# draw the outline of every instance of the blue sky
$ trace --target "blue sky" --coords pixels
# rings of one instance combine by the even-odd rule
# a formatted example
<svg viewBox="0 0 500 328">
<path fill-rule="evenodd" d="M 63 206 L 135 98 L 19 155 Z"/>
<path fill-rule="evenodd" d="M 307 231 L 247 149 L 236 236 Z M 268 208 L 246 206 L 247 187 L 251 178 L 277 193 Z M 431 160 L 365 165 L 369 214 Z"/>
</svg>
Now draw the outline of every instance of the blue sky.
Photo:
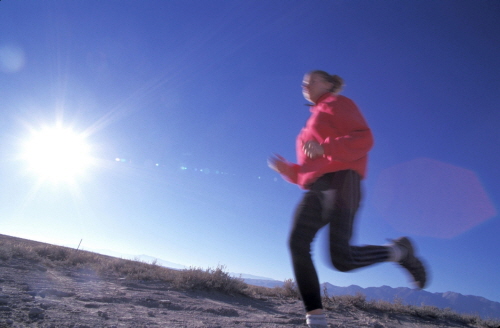
<svg viewBox="0 0 500 328">
<path fill-rule="evenodd" d="M 294 161 L 294 140 L 309 114 L 300 89 L 303 73 L 319 68 L 342 76 L 347 83 L 343 94 L 357 102 L 371 127 L 375 138 L 354 240 L 355 244 L 381 244 L 405 234 L 413 238 L 431 270 L 430 292 L 452 291 L 500 301 L 499 190 L 499 138 L 500 46 L 500 2 L 490 1 L 113 1 L 4 0 L 0 2 L 0 106 L 3 118 L 0 122 L 1 159 L 0 164 L 0 233 L 74 247 L 81 241 L 84 249 L 105 249 L 126 254 L 145 254 L 180 264 L 204 268 L 225 265 L 227 270 L 278 279 L 293 278 L 286 244 L 292 213 L 303 191 L 287 183 L 267 167 L 266 160 L 274 152 Z M 22 147 L 34 132 L 59 125 L 83 135 L 91 148 L 93 164 L 69 182 L 44 180 L 28 169 Z M 315 245 L 315 257 L 321 280 L 337 285 L 410 287 L 405 273 L 390 262 L 352 273 L 336 273 L 325 261 L 325 235 L 320 234 Z"/>
</svg>

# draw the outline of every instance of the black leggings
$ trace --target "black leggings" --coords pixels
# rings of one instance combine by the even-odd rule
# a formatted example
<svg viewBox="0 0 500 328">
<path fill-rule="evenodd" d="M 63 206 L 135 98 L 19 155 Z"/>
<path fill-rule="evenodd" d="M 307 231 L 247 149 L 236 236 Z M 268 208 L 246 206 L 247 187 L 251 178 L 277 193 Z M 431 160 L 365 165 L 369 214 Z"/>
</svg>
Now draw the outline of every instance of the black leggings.
<svg viewBox="0 0 500 328">
<path fill-rule="evenodd" d="M 352 234 L 354 217 L 359 205 L 361 196 L 360 189 L 360 175 L 351 169 L 327 174 L 318 179 L 305 194 L 295 213 L 289 243 L 296 282 L 307 312 L 322 308 L 319 280 L 311 256 L 311 244 L 318 230 L 329 223 L 329 240 L 331 261 L 334 267 L 340 271 L 345 272 L 388 260 L 390 255 L 388 246 L 351 246 L 350 241 Z"/>
</svg>

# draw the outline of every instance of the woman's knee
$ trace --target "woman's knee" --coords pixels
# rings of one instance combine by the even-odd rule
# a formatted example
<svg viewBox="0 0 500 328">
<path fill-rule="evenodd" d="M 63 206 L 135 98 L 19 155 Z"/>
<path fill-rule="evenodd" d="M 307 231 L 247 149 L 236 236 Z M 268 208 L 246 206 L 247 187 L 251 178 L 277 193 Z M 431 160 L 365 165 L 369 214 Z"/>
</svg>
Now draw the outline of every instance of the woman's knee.
<svg viewBox="0 0 500 328">
<path fill-rule="evenodd" d="M 334 248 L 330 250 L 330 256 L 331 262 L 334 268 L 339 271 L 342 272 L 347 272 L 352 270 L 353 268 L 351 264 L 350 257 L 349 248 L 347 247 L 340 247 L 338 248 Z"/>
<path fill-rule="evenodd" d="M 309 222 L 308 224 L 298 224 L 293 227 L 291 231 L 289 236 L 288 243 L 289 249 L 293 252 L 310 252 L 311 245 L 319 228 L 319 227 L 314 225 Z"/>
<path fill-rule="evenodd" d="M 346 262 L 337 260 L 338 259 L 332 259 L 332 264 L 335 269 L 341 272 L 347 272 L 352 270 L 352 269 Z"/>
</svg>

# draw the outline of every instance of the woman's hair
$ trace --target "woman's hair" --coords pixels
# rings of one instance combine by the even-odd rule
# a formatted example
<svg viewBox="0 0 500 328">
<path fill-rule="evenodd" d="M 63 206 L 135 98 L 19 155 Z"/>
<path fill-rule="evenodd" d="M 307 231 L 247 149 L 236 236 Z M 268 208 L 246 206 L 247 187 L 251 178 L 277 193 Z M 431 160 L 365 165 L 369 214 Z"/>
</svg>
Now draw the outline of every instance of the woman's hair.
<svg viewBox="0 0 500 328">
<path fill-rule="evenodd" d="M 313 75 L 311 74 L 317 75 L 321 77 L 328 82 L 332 83 L 333 85 L 330 91 L 331 92 L 335 94 L 337 94 L 341 92 L 344 86 L 344 81 L 340 76 L 336 75 L 331 75 L 328 73 L 324 71 L 320 70 L 314 70 L 309 73 L 309 75 Z"/>
</svg>

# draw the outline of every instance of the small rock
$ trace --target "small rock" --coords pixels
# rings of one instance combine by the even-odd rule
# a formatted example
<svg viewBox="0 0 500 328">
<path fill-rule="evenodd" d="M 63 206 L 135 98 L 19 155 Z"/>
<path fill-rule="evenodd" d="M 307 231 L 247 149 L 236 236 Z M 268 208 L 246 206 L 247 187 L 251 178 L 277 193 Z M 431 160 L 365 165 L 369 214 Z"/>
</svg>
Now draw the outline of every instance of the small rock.
<svg viewBox="0 0 500 328">
<path fill-rule="evenodd" d="M 92 303 L 88 303 L 83 306 L 86 308 L 100 308 L 100 305 L 98 304 Z"/>
<path fill-rule="evenodd" d="M 54 289 L 47 289 L 37 293 L 43 298 L 45 298 L 47 296 L 66 297 L 70 297 L 75 295 L 75 293 L 61 291 Z"/>
<path fill-rule="evenodd" d="M 286 323 L 291 324 L 298 325 L 302 325 L 305 321 L 305 319 L 301 318 L 291 318 L 293 319 L 288 319 L 286 322 Z"/>
<path fill-rule="evenodd" d="M 146 298 L 148 299 L 142 299 L 137 302 L 137 305 L 146 306 L 144 307 L 152 308 L 156 308 L 160 307 L 161 303 L 159 301 L 152 299 Z"/>
<path fill-rule="evenodd" d="M 30 309 L 28 314 L 30 318 L 35 319 L 43 319 L 44 315 L 44 310 L 40 308 L 35 307 Z"/>
<path fill-rule="evenodd" d="M 33 268 L 34 269 L 39 271 L 46 272 L 47 270 L 47 268 L 41 265 L 34 265 Z"/>
<path fill-rule="evenodd" d="M 159 300 L 158 303 L 160 304 L 159 307 L 167 307 L 173 303 L 169 300 Z"/>
<path fill-rule="evenodd" d="M 9 302 L 9 296 L 7 295 L 0 294 L 0 305 L 7 305 Z"/>
<path fill-rule="evenodd" d="M 98 311 L 98 316 L 102 317 L 103 319 L 107 320 L 109 317 L 107 313 L 102 311 Z"/>
<path fill-rule="evenodd" d="M 220 307 L 220 308 L 215 309 L 211 308 L 204 310 L 204 312 L 210 313 L 221 316 L 232 317 L 238 317 L 239 315 L 238 311 L 234 309 Z"/>
<path fill-rule="evenodd" d="M 49 309 L 51 306 L 51 305 L 47 303 L 44 303 L 40 304 L 40 307 L 45 310 Z"/>
</svg>

